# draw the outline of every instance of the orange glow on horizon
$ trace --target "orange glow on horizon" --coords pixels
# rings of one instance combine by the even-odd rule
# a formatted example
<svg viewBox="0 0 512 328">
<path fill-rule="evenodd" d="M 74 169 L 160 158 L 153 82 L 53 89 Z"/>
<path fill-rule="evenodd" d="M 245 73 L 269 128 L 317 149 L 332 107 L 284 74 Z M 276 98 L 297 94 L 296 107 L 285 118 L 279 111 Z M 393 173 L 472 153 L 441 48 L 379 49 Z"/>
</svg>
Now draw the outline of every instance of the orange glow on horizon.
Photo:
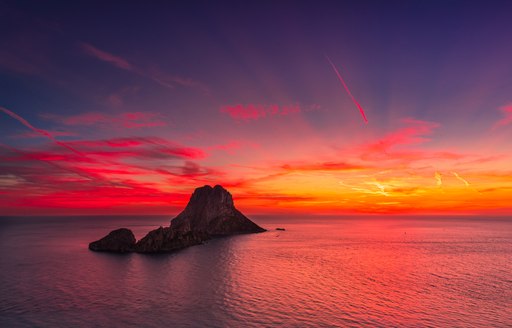
<svg viewBox="0 0 512 328">
<path fill-rule="evenodd" d="M 248 213 L 389 214 L 466 214 L 492 213 L 503 215 L 509 214 L 512 207 L 512 174 L 507 169 L 508 155 L 497 153 L 479 155 L 469 152 L 420 147 L 428 142 L 438 124 L 407 119 L 402 127 L 379 138 L 336 150 L 335 157 L 344 159 L 336 161 L 332 154 L 322 155 L 316 160 L 299 159 L 292 161 L 265 160 L 251 165 L 230 165 L 229 170 L 205 164 L 221 152 L 235 156 L 244 151 L 241 142 L 230 143 L 238 147 L 210 146 L 208 152 L 197 147 L 186 147 L 160 139 L 120 139 L 116 140 L 68 142 L 85 155 L 79 156 L 62 147 L 45 152 L 37 151 L 22 151 L 3 146 L 8 153 L 3 160 L 21 163 L 18 169 L 29 170 L 22 163 L 38 163 L 34 170 L 50 173 L 45 175 L 35 175 L 40 186 L 27 188 L 25 182 L 14 176 L 1 180 L 3 198 L 9 200 L 1 210 L 7 214 L 29 214 L 36 208 L 42 213 L 58 214 L 170 214 L 178 212 L 185 206 L 194 188 L 207 184 L 221 184 L 233 194 L 237 207 Z M 183 166 L 150 166 L 137 160 L 141 157 L 154 157 L 156 162 L 162 154 L 185 159 Z M 244 149 L 249 152 L 260 151 L 259 147 Z M 58 184 L 59 190 L 51 189 Z M 489 170 L 491 163 L 495 170 Z"/>
</svg>

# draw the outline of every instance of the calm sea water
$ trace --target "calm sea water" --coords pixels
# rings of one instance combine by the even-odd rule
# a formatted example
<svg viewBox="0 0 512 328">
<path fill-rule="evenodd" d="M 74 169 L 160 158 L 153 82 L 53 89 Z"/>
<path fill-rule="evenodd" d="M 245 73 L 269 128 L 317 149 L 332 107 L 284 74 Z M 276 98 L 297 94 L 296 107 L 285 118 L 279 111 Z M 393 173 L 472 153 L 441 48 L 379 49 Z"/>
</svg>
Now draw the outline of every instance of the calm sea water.
<svg viewBox="0 0 512 328">
<path fill-rule="evenodd" d="M 161 225 L 168 225 L 169 217 L 107 217 L 0 218 L 0 327 L 163 327 L 265 327 L 273 326 L 296 327 L 379 327 L 512 327 L 512 220 L 481 218 L 438 218 L 251 217 L 270 232 L 215 240 L 176 253 L 159 255 L 118 255 L 92 252 L 87 249 L 88 243 L 119 227 L 129 227 L 139 239 L 148 231 Z M 275 227 L 284 227 L 287 231 L 274 231 Z"/>
</svg>

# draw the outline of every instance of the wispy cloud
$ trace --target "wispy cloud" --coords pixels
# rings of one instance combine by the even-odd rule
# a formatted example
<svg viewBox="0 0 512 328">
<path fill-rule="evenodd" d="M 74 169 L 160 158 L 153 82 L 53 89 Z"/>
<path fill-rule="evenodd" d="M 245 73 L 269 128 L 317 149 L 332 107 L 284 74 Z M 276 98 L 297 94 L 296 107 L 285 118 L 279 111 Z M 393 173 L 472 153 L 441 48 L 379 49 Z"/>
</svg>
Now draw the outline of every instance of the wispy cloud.
<svg viewBox="0 0 512 328">
<path fill-rule="evenodd" d="M 116 114 L 107 114 L 99 112 L 89 112 L 68 116 L 64 116 L 52 114 L 43 114 L 42 117 L 67 126 L 95 126 L 102 125 L 109 128 L 116 127 L 130 129 L 134 129 L 152 127 L 166 126 L 168 124 L 163 119 L 161 114 L 147 111 L 149 112 L 128 112 Z"/>
<path fill-rule="evenodd" d="M 443 184 L 442 179 L 442 175 L 438 172 L 436 171 L 434 175 L 434 177 L 436 181 L 436 185 L 439 187 L 441 187 Z"/>
<path fill-rule="evenodd" d="M 189 147 L 161 138 L 151 137 L 135 137 L 133 138 L 118 138 L 99 140 L 86 140 L 69 142 L 72 145 L 80 149 L 89 156 L 94 156 L 108 158 L 132 158 L 141 160 L 144 159 L 170 159 L 174 158 L 193 159 L 202 159 L 208 155 L 201 148 Z"/>
<path fill-rule="evenodd" d="M 80 150 L 82 156 L 48 144 L 40 146 L 36 149 L 20 149 L 0 144 L 0 193 L 8 192 L 11 205 L 17 207 L 21 206 L 47 208 L 89 208 L 104 209 L 114 207 L 125 207 L 134 202 L 138 204 L 151 204 L 160 208 L 169 206 L 171 201 L 182 206 L 189 194 L 189 190 L 182 194 L 175 191 L 169 193 L 169 185 L 178 185 L 174 189 L 180 189 L 179 185 L 184 185 L 190 188 L 187 183 L 203 184 L 221 174 L 216 171 L 198 164 L 196 160 L 205 158 L 206 154 L 202 149 L 184 146 L 168 140 L 149 138 L 123 138 L 99 140 L 85 140 L 69 142 L 69 146 Z"/>
<path fill-rule="evenodd" d="M 35 127 L 31 124 L 28 121 L 17 114 L 6 108 L 0 106 L 0 111 L 1 111 L 18 121 L 25 126 L 30 129 L 34 132 L 45 137 L 46 137 L 56 144 L 58 145 L 66 148 L 77 154 L 82 155 L 79 151 L 65 143 L 57 140 L 51 133 L 45 130 L 41 129 Z"/>
<path fill-rule="evenodd" d="M 222 151 L 230 155 L 233 155 L 238 152 L 242 150 L 249 149 L 253 150 L 258 149 L 262 146 L 259 143 L 247 140 L 232 140 L 225 143 L 213 145 L 206 148 L 209 151 Z"/>
<path fill-rule="evenodd" d="M 277 116 L 284 116 L 301 113 L 301 108 L 299 104 L 284 105 L 270 104 L 272 105 L 256 104 L 237 104 L 235 105 L 228 105 L 220 107 L 220 112 L 227 114 L 233 119 L 237 121 L 246 121 L 257 120 L 268 117 Z"/>
<path fill-rule="evenodd" d="M 190 78 L 183 77 L 166 73 L 160 69 L 154 67 L 149 70 L 145 71 L 141 71 L 141 74 L 151 79 L 155 82 L 165 87 L 172 89 L 178 86 L 186 87 L 195 89 L 200 91 L 206 95 L 210 94 L 210 88 L 203 83 Z"/>
<path fill-rule="evenodd" d="M 499 110 L 502 112 L 503 116 L 499 121 L 495 123 L 494 128 L 497 128 L 508 125 L 512 123 L 512 104 L 507 104 L 509 105 L 502 106 Z"/>
<path fill-rule="evenodd" d="M 323 162 L 319 163 L 313 163 L 291 164 L 285 164 L 280 167 L 284 170 L 290 172 L 297 171 L 353 171 L 366 169 L 370 168 L 365 166 L 361 165 L 344 162 Z"/>
<path fill-rule="evenodd" d="M 371 143 L 366 146 L 367 150 L 373 152 L 385 152 L 396 146 L 403 145 L 419 144 L 429 140 L 426 136 L 431 134 L 433 130 L 439 126 L 439 124 L 434 122 L 422 121 L 408 118 L 401 121 L 408 126 L 388 134 L 376 142 Z"/>
<path fill-rule="evenodd" d="M 90 44 L 81 42 L 80 45 L 81 49 L 87 54 L 95 58 L 100 60 L 111 64 L 119 68 L 132 71 L 134 68 L 127 60 L 121 57 L 107 52 L 99 49 L 95 47 Z"/>
<path fill-rule="evenodd" d="M 150 69 L 145 69 L 138 65 L 133 64 L 123 57 L 119 56 L 98 48 L 88 43 L 82 42 L 78 44 L 82 51 L 89 56 L 110 64 L 120 69 L 126 70 L 149 79 L 166 88 L 173 89 L 178 86 L 193 88 L 197 89 L 206 94 L 209 93 L 209 88 L 201 82 L 185 77 L 169 74 L 154 67 Z"/>
<path fill-rule="evenodd" d="M 466 187 L 469 187 L 469 185 L 468 181 L 463 178 L 456 172 L 452 172 L 455 177 L 460 181 L 463 182 Z"/>
<path fill-rule="evenodd" d="M 5 49 L 0 49 L 0 67 L 4 68 L 8 70 L 26 75 L 36 75 L 41 74 L 42 70 L 41 66 L 33 62 L 38 61 L 42 61 L 31 58 L 23 58 L 26 56 L 21 56 L 18 54 L 10 52 Z"/>
<path fill-rule="evenodd" d="M 75 137 L 79 135 L 75 132 L 65 131 L 45 130 L 49 133 L 54 137 Z M 32 132 L 26 132 L 13 135 L 12 138 L 39 138 L 41 135 L 39 133 L 31 131 Z"/>
<path fill-rule="evenodd" d="M 401 120 L 406 126 L 389 133 L 379 139 L 346 149 L 341 152 L 342 155 L 358 156 L 360 160 L 373 162 L 379 161 L 380 165 L 388 164 L 396 167 L 396 165 L 405 165 L 415 162 L 437 159 L 435 160 L 448 161 L 459 160 L 470 155 L 449 149 L 437 149 L 427 150 L 419 146 L 430 141 L 430 136 L 440 124 L 433 122 L 416 120 L 408 118 Z"/>
</svg>

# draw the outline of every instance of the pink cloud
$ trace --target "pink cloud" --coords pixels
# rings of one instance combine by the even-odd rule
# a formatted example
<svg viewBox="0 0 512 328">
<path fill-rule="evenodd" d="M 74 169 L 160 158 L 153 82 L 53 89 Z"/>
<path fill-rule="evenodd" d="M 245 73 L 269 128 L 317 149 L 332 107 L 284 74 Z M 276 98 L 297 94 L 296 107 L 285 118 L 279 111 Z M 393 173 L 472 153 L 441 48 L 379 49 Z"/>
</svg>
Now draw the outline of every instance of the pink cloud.
<svg viewBox="0 0 512 328">
<path fill-rule="evenodd" d="M 292 114 L 297 114 L 301 112 L 301 108 L 299 104 L 285 105 L 281 105 L 273 104 L 269 105 L 257 104 L 247 104 L 245 105 L 239 104 L 235 105 L 227 105 L 220 108 L 220 112 L 228 114 L 232 119 L 239 121 L 243 121 L 258 120 L 262 118 L 276 116 L 284 116 Z"/>
<path fill-rule="evenodd" d="M 341 152 L 341 155 L 351 158 L 355 158 L 373 163 L 378 163 L 380 167 L 395 167 L 400 164 L 406 167 L 410 164 L 415 162 L 427 160 L 446 161 L 457 161 L 473 157 L 473 155 L 448 149 L 425 150 L 417 146 L 431 140 L 429 137 L 439 125 L 438 123 L 426 121 L 416 120 L 408 118 L 401 121 L 407 125 L 384 136 L 377 140 L 346 149 Z"/>
<path fill-rule="evenodd" d="M 80 46 L 85 53 L 95 58 L 100 60 L 111 64 L 119 68 L 126 70 L 134 70 L 133 66 L 125 59 L 121 57 L 107 52 L 99 49 L 87 43 L 80 43 Z"/>
<path fill-rule="evenodd" d="M 406 145 L 422 143 L 430 140 L 424 136 L 426 136 L 431 134 L 433 130 L 439 126 L 439 124 L 434 122 L 423 121 L 411 119 L 404 119 L 401 121 L 409 125 L 409 126 L 400 129 L 385 136 L 379 140 L 363 146 L 367 152 L 385 152 L 398 145 Z"/>
<path fill-rule="evenodd" d="M 512 123 L 512 104 L 507 104 L 509 105 L 502 106 L 500 109 L 504 117 L 497 122 L 495 123 L 494 128 L 496 128 L 508 125 L 511 123 Z"/>
</svg>

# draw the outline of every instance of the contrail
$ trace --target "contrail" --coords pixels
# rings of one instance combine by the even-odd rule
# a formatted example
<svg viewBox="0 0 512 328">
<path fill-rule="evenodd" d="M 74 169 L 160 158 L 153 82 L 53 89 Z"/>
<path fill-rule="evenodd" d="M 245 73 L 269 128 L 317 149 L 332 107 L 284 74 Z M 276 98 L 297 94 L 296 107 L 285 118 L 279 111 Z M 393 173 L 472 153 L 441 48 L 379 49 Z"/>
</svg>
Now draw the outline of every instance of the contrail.
<svg viewBox="0 0 512 328">
<path fill-rule="evenodd" d="M 453 174 L 456 178 L 464 183 L 466 187 L 469 187 L 469 183 L 456 172 L 452 172 Z"/>
<path fill-rule="evenodd" d="M 332 67 L 338 78 L 346 91 L 352 100 L 359 110 L 366 124 L 367 123 L 368 123 L 364 110 L 360 104 L 357 101 L 350 91 L 344 80 L 338 70 L 334 64 L 330 59 L 328 56 L 325 56 L 328 61 Z"/>
<path fill-rule="evenodd" d="M 55 139 L 48 131 L 41 129 L 36 128 L 33 126 L 26 120 L 15 113 L 1 106 L 0 105 L 0 110 L 18 121 L 33 131 L 46 137 L 53 141 L 56 144 L 66 148 L 77 154 L 81 156 L 85 156 L 82 153 L 70 146 L 63 142 L 61 142 Z"/>
</svg>

